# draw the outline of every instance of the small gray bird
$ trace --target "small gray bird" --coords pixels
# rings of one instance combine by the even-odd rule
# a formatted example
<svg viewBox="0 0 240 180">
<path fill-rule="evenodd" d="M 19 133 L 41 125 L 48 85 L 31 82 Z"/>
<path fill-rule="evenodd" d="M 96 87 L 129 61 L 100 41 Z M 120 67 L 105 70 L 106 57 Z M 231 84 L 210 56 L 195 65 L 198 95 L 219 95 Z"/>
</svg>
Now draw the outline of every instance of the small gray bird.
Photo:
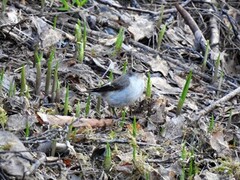
<svg viewBox="0 0 240 180">
<path fill-rule="evenodd" d="M 141 97 L 143 93 L 145 88 L 144 73 L 133 72 L 132 69 L 125 74 L 116 79 L 112 82 L 108 83 L 103 86 L 102 87 L 89 90 L 90 93 L 102 96 L 104 100 L 106 100 L 111 107 L 121 107 L 128 106 L 132 104 Z"/>
</svg>

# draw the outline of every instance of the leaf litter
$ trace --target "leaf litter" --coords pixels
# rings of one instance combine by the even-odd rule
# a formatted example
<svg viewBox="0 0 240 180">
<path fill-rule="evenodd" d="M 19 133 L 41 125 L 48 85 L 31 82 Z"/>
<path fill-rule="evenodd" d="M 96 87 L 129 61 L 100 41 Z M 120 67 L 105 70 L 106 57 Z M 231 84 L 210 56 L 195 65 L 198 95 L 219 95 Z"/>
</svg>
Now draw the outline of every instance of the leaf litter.
<svg viewBox="0 0 240 180">
<path fill-rule="evenodd" d="M 239 29 L 240 3 L 236 1 L 215 4 L 184 1 L 175 6 L 171 1 L 158 2 L 130 1 L 89 1 L 81 8 L 71 4 L 69 10 L 59 11 L 63 1 L 46 1 L 43 9 L 40 2 L 26 1 L 9 1 L 0 18 L 0 56 L 2 73 L 0 101 L 2 105 L 1 118 L 1 177 L 5 179 L 13 178 L 20 179 L 177 179 L 240 179 L 239 150 L 239 84 L 238 75 L 240 50 Z M 141 70 L 150 71 L 152 86 L 152 96 L 149 100 L 145 95 L 131 108 L 126 107 L 126 116 L 123 120 L 121 109 L 117 109 L 118 119 L 114 118 L 106 102 L 101 101 L 100 111 L 97 110 L 98 98 L 92 95 L 90 99 L 90 112 L 85 114 L 88 95 L 85 90 L 103 85 L 109 81 L 110 72 L 117 78 L 121 74 L 125 62 L 128 62 L 128 67 L 134 66 Z M 59 63 L 58 75 L 60 103 L 56 103 L 44 93 L 48 59 L 53 46 L 56 50 L 52 70 Z M 81 64 L 77 59 L 77 47 L 75 39 L 75 28 L 79 18 L 82 28 L 85 20 L 87 25 L 87 41 L 84 53 L 84 60 Z M 36 50 L 44 53 L 41 61 L 42 81 L 39 97 L 35 93 L 36 72 L 34 54 Z M 188 74 L 193 69 L 193 78 L 181 114 L 176 116 L 177 105 Z M 26 77 L 30 98 L 20 96 L 21 78 L 21 68 L 24 64 L 26 68 Z M 122 26 L 124 30 L 124 40 L 120 54 L 113 55 L 118 32 Z M 207 61 L 207 70 L 202 72 L 205 39 L 210 39 L 211 49 Z M 104 169 L 107 141 L 111 147 L 111 163 L 108 170 Z M 69 84 L 69 110 L 67 116 L 63 115 L 66 89 Z M 157 49 L 159 32 L 164 23 L 167 27 L 160 49 Z M 213 82 L 213 75 L 216 70 L 216 61 L 220 51 L 221 62 L 217 81 Z M 132 136 L 132 122 L 134 115 L 137 119 L 137 137 Z M 132 157 L 136 146 L 136 160 Z M 54 28 L 54 17 L 57 17 L 56 28 Z M 81 115 L 77 116 L 77 103 Z M 222 84 L 218 85 L 222 76 Z M 210 124 L 212 116 L 214 121 Z"/>
</svg>

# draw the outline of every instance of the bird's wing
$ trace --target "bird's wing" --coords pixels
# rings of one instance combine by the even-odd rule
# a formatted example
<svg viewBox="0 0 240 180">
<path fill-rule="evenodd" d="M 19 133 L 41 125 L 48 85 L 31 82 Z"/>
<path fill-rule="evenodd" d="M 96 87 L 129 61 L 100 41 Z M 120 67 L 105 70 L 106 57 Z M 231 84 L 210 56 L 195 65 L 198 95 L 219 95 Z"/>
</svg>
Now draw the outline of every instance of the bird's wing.
<svg viewBox="0 0 240 180">
<path fill-rule="evenodd" d="M 99 92 L 99 93 L 103 92 L 112 91 L 119 90 L 129 85 L 130 81 L 129 82 L 129 77 L 125 77 L 128 75 L 125 75 L 121 76 L 113 81 L 114 82 L 108 83 L 106 84 L 101 87 L 88 90 L 91 92 Z"/>
</svg>

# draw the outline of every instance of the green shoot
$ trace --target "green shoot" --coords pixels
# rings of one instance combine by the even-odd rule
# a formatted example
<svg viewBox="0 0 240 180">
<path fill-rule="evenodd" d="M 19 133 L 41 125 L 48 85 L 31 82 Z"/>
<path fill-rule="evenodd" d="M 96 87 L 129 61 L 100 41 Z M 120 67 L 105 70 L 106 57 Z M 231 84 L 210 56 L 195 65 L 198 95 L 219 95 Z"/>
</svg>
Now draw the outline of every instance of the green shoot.
<svg viewBox="0 0 240 180">
<path fill-rule="evenodd" d="M 76 42 L 78 43 L 82 41 L 82 35 L 81 26 L 81 22 L 78 18 L 78 22 L 75 26 L 75 34 Z"/>
<path fill-rule="evenodd" d="M 151 98 L 152 92 L 151 88 L 152 90 L 151 76 L 149 71 L 148 73 L 147 86 L 146 92 L 146 96 L 147 98 Z"/>
<path fill-rule="evenodd" d="M 111 166 L 112 159 L 111 156 L 111 149 L 109 143 L 107 143 L 106 148 L 105 156 L 104 161 L 104 168 L 106 171 L 110 170 Z"/>
<path fill-rule="evenodd" d="M 60 103 L 60 92 L 61 84 L 59 80 L 57 82 L 57 86 L 55 96 L 56 94 L 55 99 L 56 104 L 57 103 Z"/>
<path fill-rule="evenodd" d="M 214 116 L 212 114 L 209 124 L 208 131 L 210 134 L 213 130 L 215 122 L 214 120 Z"/>
<path fill-rule="evenodd" d="M 182 146 L 181 154 L 181 158 L 183 161 L 187 159 L 187 151 L 185 143 L 183 143 Z"/>
<path fill-rule="evenodd" d="M 57 21 L 57 16 L 54 16 L 53 23 L 53 29 L 56 29 Z"/>
<path fill-rule="evenodd" d="M 157 28 L 161 29 L 160 28 L 160 26 L 162 23 L 164 12 L 164 10 L 165 6 L 163 5 L 161 5 L 160 11 L 160 15 L 158 20 L 157 23 Z"/>
<path fill-rule="evenodd" d="M 133 150 L 132 154 L 133 156 L 133 162 L 136 162 L 137 150 L 137 145 L 136 138 L 132 138 L 132 142 L 131 143 Z"/>
<path fill-rule="evenodd" d="M 0 123 L 3 129 L 4 129 L 5 125 L 6 124 L 8 119 L 7 114 L 7 113 L 1 106 L 0 108 Z"/>
<path fill-rule="evenodd" d="M 137 149 L 136 137 L 137 135 L 137 128 L 136 117 L 135 115 L 133 119 L 132 130 L 132 134 L 133 138 L 132 141 L 133 155 L 133 161 L 136 161 Z"/>
<path fill-rule="evenodd" d="M 54 76 L 52 88 L 52 103 L 55 99 L 56 95 L 57 84 L 58 80 L 58 70 L 59 64 L 57 61 L 57 65 L 56 63 L 54 71 Z"/>
<path fill-rule="evenodd" d="M 55 54 L 55 48 L 52 48 L 50 54 L 50 56 L 47 63 L 47 73 L 46 78 L 45 91 L 45 95 L 48 96 L 49 92 L 51 79 L 52 73 L 52 62 L 54 58 Z"/>
<path fill-rule="evenodd" d="M 2 88 L 4 75 L 4 69 L 2 69 L 0 73 L 0 92 L 2 92 Z"/>
<path fill-rule="evenodd" d="M 206 50 L 205 51 L 204 58 L 202 66 L 202 71 L 204 72 L 206 69 L 206 65 L 209 53 L 209 49 L 210 45 L 209 44 L 209 40 L 207 40 L 206 43 Z"/>
<path fill-rule="evenodd" d="M 117 136 L 115 131 L 111 130 L 109 134 L 109 138 L 112 140 L 116 138 L 116 136 Z"/>
<path fill-rule="evenodd" d="M 100 116 L 101 103 L 102 99 L 100 95 L 99 97 L 97 97 L 96 111 L 99 116 Z"/>
<path fill-rule="evenodd" d="M 120 126 L 122 129 L 126 120 L 126 111 L 124 108 L 121 113 L 122 114 L 121 119 Z"/>
<path fill-rule="evenodd" d="M 235 136 L 233 139 L 232 148 L 235 148 L 233 149 L 237 148 L 239 142 L 237 138 Z"/>
<path fill-rule="evenodd" d="M 126 60 L 123 65 L 123 69 L 122 74 L 126 74 L 127 71 L 128 61 Z"/>
<path fill-rule="evenodd" d="M 59 8 L 58 9 L 58 10 L 63 11 L 68 11 L 70 8 L 68 3 L 67 0 L 60 0 L 60 2 L 61 2 L 63 6 Z"/>
<path fill-rule="evenodd" d="M 37 52 L 39 51 L 35 51 L 35 56 L 36 60 L 35 58 L 36 68 L 36 72 L 37 70 L 36 77 L 36 84 L 35 89 L 35 93 L 38 97 L 40 95 L 41 79 L 42 76 L 41 73 L 42 75 L 41 70 L 41 63 L 43 56 L 43 52 L 39 53 Z"/>
<path fill-rule="evenodd" d="M 136 116 L 134 116 L 133 121 L 133 126 L 132 124 L 133 128 L 132 126 L 133 130 L 132 134 L 135 139 L 137 134 L 137 129 Z"/>
<path fill-rule="evenodd" d="M 81 111 L 80 107 L 80 103 L 79 100 L 76 106 L 76 115 L 75 115 L 78 119 L 80 116 Z"/>
<path fill-rule="evenodd" d="M 26 85 L 27 87 L 26 82 L 26 72 L 24 64 L 21 69 L 21 86 L 20 95 L 23 96 L 25 95 L 26 89 Z"/>
<path fill-rule="evenodd" d="M 184 142 L 182 145 L 181 158 L 183 162 L 182 167 L 181 175 L 180 176 L 180 180 L 185 180 L 185 176 L 186 166 L 184 161 L 187 159 L 187 150 Z"/>
<path fill-rule="evenodd" d="M 191 150 L 190 155 L 190 160 L 189 165 L 188 176 L 190 179 L 194 179 L 193 178 L 196 173 L 195 159 L 194 152 L 195 151 Z"/>
<path fill-rule="evenodd" d="M 161 29 L 158 35 L 158 42 L 157 45 L 159 51 L 160 49 L 164 35 L 166 31 L 166 25 L 164 24 Z"/>
<path fill-rule="evenodd" d="M 72 133 L 72 141 L 75 142 L 76 140 L 76 136 L 77 132 L 78 132 L 76 128 L 75 127 Z"/>
<path fill-rule="evenodd" d="M 67 115 L 68 113 L 69 108 L 68 110 L 69 107 L 69 84 L 66 89 L 65 97 L 64 110 L 64 115 Z"/>
<path fill-rule="evenodd" d="M 9 93 L 8 91 L 8 96 L 11 97 L 15 96 L 16 88 L 15 82 L 13 78 L 10 84 Z"/>
<path fill-rule="evenodd" d="M 88 1 L 89 0 L 73 0 L 73 5 L 76 4 L 77 4 L 78 7 L 81 7 L 85 5 Z"/>
<path fill-rule="evenodd" d="M 220 63 L 221 57 L 220 52 L 215 63 L 215 69 L 213 78 L 213 82 L 216 82 L 218 74 Z"/>
<path fill-rule="evenodd" d="M 80 62 L 81 63 L 83 62 L 84 56 L 84 52 L 86 45 L 87 37 L 86 26 L 86 22 L 84 22 L 83 32 L 82 34 L 81 26 L 81 22 L 79 19 L 78 22 L 75 26 L 75 36 L 77 44 L 76 43 L 77 53 L 77 58 Z"/>
<path fill-rule="evenodd" d="M 6 7 L 8 0 L 3 0 L 2 3 L 2 15 L 3 17 L 6 11 Z"/>
<path fill-rule="evenodd" d="M 26 85 L 26 91 L 25 96 L 28 98 L 32 97 L 30 95 L 30 94 L 28 85 Z"/>
<path fill-rule="evenodd" d="M 80 63 L 82 63 L 84 59 L 84 47 L 83 43 L 78 43 L 78 51 L 77 49 L 78 54 L 77 59 L 78 59 Z"/>
<path fill-rule="evenodd" d="M 89 114 L 90 110 L 90 95 L 88 95 L 87 101 L 85 109 L 85 116 L 86 118 Z"/>
<path fill-rule="evenodd" d="M 149 171 L 148 171 L 144 173 L 145 180 L 150 180 L 150 175 Z"/>
<path fill-rule="evenodd" d="M 45 11 L 44 10 L 45 4 L 45 0 L 41 0 L 41 12 Z"/>
<path fill-rule="evenodd" d="M 113 72 L 114 71 L 110 70 L 109 77 L 109 81 L 112 82 L 114 78 L 113 76 Z"/>
<path fill-rule="evenodd" d="M 28 120 L 26 123 L 25 133 L 25 137 L 27 141 L 30 135 L 30 126 Z"/>
<path fill-rule="evenodd" d="M 84 27 L 83 32 L 83 48 L 85 51 L 87 40 L 87 24 L 85 20 L 84 22 L 84 24 L 83 29 Z"/>
<path fill-rule="evenodd" d="M 115 56 L 119 54 L 121 50 L 123 41 L 124 39 L 124 29 L 125 28 L 121 27 L 117 36 L 117 39 L 115 43 L 115 50 L 113 54 Z"/>
<path fill-rule="evenodd" d="M 183 89 L 181 96 L 178 103 L 177 108 L 176 114 L 179 115 L 180 115 L 181 111 L 187 95 L 189 88 L 192 77 L 192 70 L 191 70 L 188 75 L 187 78 L 186 82 Z"/>
</svg>

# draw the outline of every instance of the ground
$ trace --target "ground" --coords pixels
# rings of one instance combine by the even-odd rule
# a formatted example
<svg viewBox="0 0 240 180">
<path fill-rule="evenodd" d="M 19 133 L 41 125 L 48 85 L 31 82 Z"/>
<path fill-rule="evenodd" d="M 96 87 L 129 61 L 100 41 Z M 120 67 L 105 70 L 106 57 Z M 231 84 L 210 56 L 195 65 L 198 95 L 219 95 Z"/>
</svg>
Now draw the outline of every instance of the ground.
<svg viewBox="0 0 240 180">
<path fill-rule="evenodd" d="M 0 35 L 0 92 L 0 115 L 1 131 L 0 142 L 1 150 L 0 157 L 1 179 L 181 179 L 240 179 L 239 151 L 240 147 L 239 131 L 239 96 L 240 20 L 240 3 L 232 1 L 209 2 L 179 1 L 177 5 L 171 1 L 102 1 L 57 1 L 26 1 L 15 1 L 1 2 Z M 99 87 L 119 77 L 131 68 L 145 73 L 145 92 L 131 107 L 117 108 L 115 116 L 107 102 L 93 94 L 89 95 L 88 90 Z"/>
</svg>

